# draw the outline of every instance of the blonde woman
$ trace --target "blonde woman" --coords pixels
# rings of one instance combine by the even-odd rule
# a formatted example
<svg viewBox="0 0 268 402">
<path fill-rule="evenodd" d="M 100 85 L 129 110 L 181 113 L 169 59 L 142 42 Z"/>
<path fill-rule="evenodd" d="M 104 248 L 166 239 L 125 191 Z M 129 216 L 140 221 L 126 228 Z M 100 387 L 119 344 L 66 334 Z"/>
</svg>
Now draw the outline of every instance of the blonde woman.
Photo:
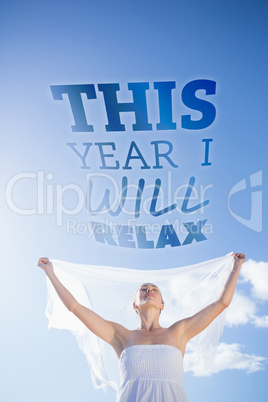
<svg viewBox="0 0 268 402">
<path fill-rule="evenodd" d="M 104 319 L 93 311 L 80 304 L 58 279 L 54 272 L 53 265 L 48 258 L 40 258 L 37 265 L 43 269 L 53 285 L 58 295 L 66 307 L 70 311 L 84 323 L 89 330 L 113 347 L 119 359 L 121 384 L 117 394 L 117 402 L 187 402 L 187 397 L 183 385 L 183 366 L 182 361 L 188 341 L 201 332 L 231 303 L 242 264 L 247 260 L 244 254 L 234 253 L 232 269 L 221 296 L 217 300 L 194 315 L 176 322 L 168 328 L 161 327 L 159 323 L 159 316 L 164 307 L 164 302 L 159 288 L 150 282 L 142 284 L 136 292 L 133 303 L 133 308 L 139 316 L 140 324 L 136 330 L 130 330 L 117 323 Z M 112 303 L 112 300 L 107 300 L 107 303 Z"/>
</svg>

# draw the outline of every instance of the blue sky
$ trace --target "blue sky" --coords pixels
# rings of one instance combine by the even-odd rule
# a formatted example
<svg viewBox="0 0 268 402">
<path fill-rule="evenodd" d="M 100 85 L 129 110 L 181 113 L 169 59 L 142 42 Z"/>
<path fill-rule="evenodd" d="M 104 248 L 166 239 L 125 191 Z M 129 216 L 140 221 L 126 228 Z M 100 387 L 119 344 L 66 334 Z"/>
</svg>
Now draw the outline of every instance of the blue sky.
<svg viewBox="0 0 268 402">
<path fill-rule="evenodd" d="M 11 1 L 1 6 L 1 94 L 1 185 L 3 189 L 1 200 L 2 277 L 1 286 L 1 316 L 3 321 L 1 352 L 3 362 L 1 392 L 5 401 L 79 400 L 113 401 L 113 393 L 93 389 L 87 364 L 74 339 L 67 331 L 47 330 L 47 320 L 44 315 L 46 300 L 45 276 L 35 266 L 40 256 L 82 263 L 145 269 L 161 269 L 191 264 L 223 255 L 231 251 L 245 252 L 250 262 L 241 274 L 236 296 L 221 341 L 220 350 L 224 368 L 206 378 L 194 375 L 195 366 L 185 373 L 184 383 L 190 401 L 261 401 L 266 398 L 267 358 L 267 263 L 267 157 L 266 117 L 267 67 L 267 3 L 263 1 L 135 1 L 72 1 Z M 181 198 L 177 199 L 178 209 L 156 220 L 162 225 L 167 217 L 172 224 L 207 218 L 211 230 L 206 241 L 192 243 L 186 246 L 158 249 L 144 249 L 116 247 L 96 242 L 94 237 L 68 230 L 68 219 L 74 219 L 77 224 L 95 220 L 83 211 L 63 217 L 62 226 L 57 225 L 57 191 L 70 184 L 84 188 L 87 173 L 100 173 L 97 150 L 92 148 L 91 171 L 81 169 L 81 161 L 65 143 L 75 142 L 81 147 L 83 142 L 115 142 L 116 157 L 124 164 L 131 141 L 136 141 L 151 167 L 154 162 L 151 141 L 164 140 L 173 144 L 173 154 L 179 168 L 165 164 L 163 169 L 141 170 L 138 160 L 133 162 L 131 171 L 106 171 L 119 185 L 124 174 L 134 186 L 142 176 L 148 185 L 161 178 L 165 197 L 173 197 L 176 189 L 186 184 L 192 175 L 196 178 L 197 199 L 193 203 L 199 203 L 202 186 L 209 186 L 205 195 L 210 204 L 190 218 L 181 214 Z M 105 132 L 106 116 L 98 83 L 120 83 L 120 102 L 131 102 L 131 97 L 126 85 L 132 82 L 150 82 L 147 100 L 149 116 L 155 128 L 150 132 L 133 132 L 132 125 L 135 121 L 132 112 L 121 116 L 127 131 L 109 133 Z M 216 81 L 216 95 L 202 96 L 216 107 L 216 120 L 203 130 L 186 130 L 181 127 L 181 116 L 192 113 L 193 119 L 199 119 L 201 115 L 188 109 L 182 102 L 181 93 L 186 84 L 197 79 Z M 97 92 L 97 102 L 84 100 L 87 116 L 95 125 L 95 133 L 72 133 L 73 118 L 68 100 L 54 101 L 49 85 L 94 84 Z M 173 92 L 173 118 L 177 125 L 177 130 L 157 131 L 157 98 L 152 84 L 157 81 L 175 81 L 176 87 Z M 27 215 L 14 212 L 14 204 L 25 210 L 37 207 L 37 190 L 42 204 L 42 191 L 54 205 L 54 212 L 48 213 L 46 200 L 43 211 Z M 114 219 L 107 214 L 96 219 L 126 224 L 133 217 L 124 213 Z M 201 139 L 212 138 L 210 146 L 210 166 L 201 166 L 204 156 L 204 144 Z M 65 192 L 64 203 L 65 209 L 74 209 L 77 200 L 73 191 Z M 254 189 L 263 199 L 262 208 L 257 195 L 255 203 L 249 178 L 256 173 L 260 184 Z M 11 206 L 7 186 L 18 173 L 32 175 L 17 182 L 13 187 Z M 239 181 L 246 186 L 245 190 L 233 194 L 228 208 L 228 194 Z M 157 221 L 144 212 L 135 222 L 152 224 Z M 248 220 L 249 227 L 235 219 L 234 214 Z M 104 191 L 104 185 L 101 180 L 97 191 Z M 146 189 L 146 198 L 151 194 L 152 187 Z M 256 229 L 261 220 L 263 229 Z M 164 198 L 165 207 L 169 198 Z M 229 352 L 230 360 L 225 360 Z"/>
</svg>

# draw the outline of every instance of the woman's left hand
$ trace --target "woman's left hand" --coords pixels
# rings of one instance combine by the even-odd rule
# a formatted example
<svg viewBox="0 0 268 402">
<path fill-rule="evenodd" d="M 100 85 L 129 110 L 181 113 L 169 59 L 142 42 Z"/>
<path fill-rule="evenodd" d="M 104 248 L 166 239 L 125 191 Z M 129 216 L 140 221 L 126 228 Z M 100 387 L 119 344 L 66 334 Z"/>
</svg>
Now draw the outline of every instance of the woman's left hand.
<svg viewBox="0 0 268 402">
<path fill-rule="evenodd" d="M 242 265 L 246 260 L 246 256 L 245 254 L 237 253 L 233 253 L 233 258 L 234 262 L 238 262 Z"/>
</svg>

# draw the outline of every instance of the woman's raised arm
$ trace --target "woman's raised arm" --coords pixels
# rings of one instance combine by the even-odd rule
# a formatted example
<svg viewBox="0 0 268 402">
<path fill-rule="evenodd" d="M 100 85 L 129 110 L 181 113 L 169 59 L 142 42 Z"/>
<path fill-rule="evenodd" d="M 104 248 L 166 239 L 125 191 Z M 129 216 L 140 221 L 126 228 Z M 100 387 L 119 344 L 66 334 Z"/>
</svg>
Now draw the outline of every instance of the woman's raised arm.
<svg viewBox="0 0 268 402">
<path fill-rule="evenodd" d="M 114 350 L 120 349 L 120 345 L 121 345 L 124 334 L 127 330 L 121 325 L 104 319 L 100 316 L 88 308 L 80 304 L 68 290 L 64 286 L 57 277 L 53 269 L 53 265 L 48 258 L 40 258 L 38 262 L 38 266 L 42 268 L 50 280 L 60 298 L 69 311 L 70 311 L 80 319 L 87 327 L 91 331 L 96 335 L 108 343 L 116 349 Z"/>
<path fill-rule="evenodd" d="M 50 280 L 54 287 L 58 295 L 68 310 L 71 311 L 77 302 L 77 301 L 73 296 L 63 285 L 59 280 L 55 274 L 54 271 L 53 265 L 49 260 L 48 258 L 40 258 L 38 262 L 38 266 L 42 268 L 45 272 L 47 276 Z"/>
<path fill-rule="evenodd" d="M 229 306 L 232 300 L 235 290 L 239 274 L 242 264 L 246 261 L 246 257 L 244 254 L 234 253 L 233 256 L 233 266 L 229 276 L 227 280 L 222 293 L 218 300 L 211 304 L 206 307 L 194 315 L 176 323 L 172 327 L 178 334 L 184 338 L 184 342 L 186 343 L 192 338 L 204 330 L 223 310 Z"/>
</svg>

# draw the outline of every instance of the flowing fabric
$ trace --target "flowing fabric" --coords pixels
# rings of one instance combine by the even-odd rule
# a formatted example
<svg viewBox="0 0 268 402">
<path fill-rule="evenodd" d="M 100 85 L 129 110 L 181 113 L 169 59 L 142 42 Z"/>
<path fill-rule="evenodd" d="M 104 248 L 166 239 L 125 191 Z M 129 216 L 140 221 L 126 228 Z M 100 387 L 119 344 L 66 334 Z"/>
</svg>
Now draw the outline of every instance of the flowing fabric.
<svg viewBox="0 0 268 402">
<path fill-rule="evenodd" d="M 77 264 L 55 260 L 51 260 L 56 274 L 65 287 L 72 293 L 79 303 L 91 309 L 104 318 L 119 323 L 129 329 L 136 329 L 139 324 L 139 319 L 132 306 L 133 298 L 136 290 L 143 283 L 148 282 L 153 283 L 160 288 L 165 304 L 164 310 L 160 316 L 160 325 L 167 327 L 179 320 L 193 315 L 217 299 L 221 294 L 232 267 L 233 255 L 230 253 L 225 256 L 197 264 L 178 268 L 155 270 L 140 270 L 123 268 Z M 48 299 L 47 303 L 46 314 L 49 320 L 48 328 L 68 329 L 72 332 L 86 357 L 91 370 L 93 384 L 96 388 L 109 386 L 115 390 L 118 390 L 119 378 L 118 362 L 115 352 L 111 347 L 88 330 L 83 323 L 64 306 L 49 279 L 47 278 Z M 211 323 L 209 327 L 189 342 L 191 353 L 197 353 L 203 363 L 204 371 L 208 370 L 213 363 L 218 343 L 224 324 L 224 312 Z"/>
</svg>

